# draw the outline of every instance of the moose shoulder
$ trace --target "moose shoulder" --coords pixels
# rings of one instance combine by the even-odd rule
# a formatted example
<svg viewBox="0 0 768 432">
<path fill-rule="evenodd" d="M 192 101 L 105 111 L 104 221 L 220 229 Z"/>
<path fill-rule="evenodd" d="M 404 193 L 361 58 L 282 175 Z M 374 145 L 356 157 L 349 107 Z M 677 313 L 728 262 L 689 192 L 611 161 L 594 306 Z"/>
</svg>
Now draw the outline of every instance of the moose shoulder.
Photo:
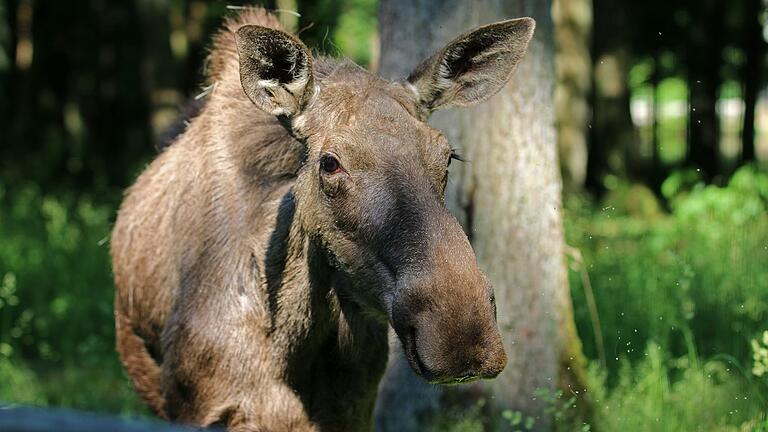
<svg viewBox="0 0 768 432">
<path fill-rule="evenodd" d="M 465 233 L 443 205 L 448 164 L 456 156 L 442 135 L 425 123 L 430 112 L 439 108 L 471 105 L 492 96 L 507 82 L 533 34 L 534 20 L 524 18 L 495 23 L 463 34 L 422 64 L 403 82 L 387 82 L 346 61 L 314 57 L 296 37 L 280 30 L 275 18 L 261 9 L 248 9 L 228 22 L 214 40 L 207 76 L 213 88 L 199 113 L 180 136 L 143 173 L 125 196 L 112 236 L 112 257 L 117 290 L 115 309 L 118 354 L 137 391 L 159 416 L 196 425 L 218 424 L 242 431 L 333 431 L 371 430 L 374 399 L 386 362 L 388 325 L 393 327 L 416 374 L 434 383 L 451 383 L 494 377 L 504 369 L 506 358 L 496 323 L 493 289 L 479 268 Z"/>
</svg>

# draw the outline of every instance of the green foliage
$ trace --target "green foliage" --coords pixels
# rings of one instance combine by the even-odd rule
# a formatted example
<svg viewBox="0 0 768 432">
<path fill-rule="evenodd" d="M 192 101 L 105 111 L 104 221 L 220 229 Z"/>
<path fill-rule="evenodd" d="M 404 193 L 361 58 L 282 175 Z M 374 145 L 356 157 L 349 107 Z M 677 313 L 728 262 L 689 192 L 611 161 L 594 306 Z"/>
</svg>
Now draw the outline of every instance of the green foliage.
<svg viewBox="0 0 768 432">
<path fill-rule="evenodd" d="M 441 414 L 431 421 L 430 432 L 483 432 L 488 430 L 489 419 L 484 410 L 486 406 L 485 400 L 481 400 L 465 409 L 453 409 Z"/>
<path fill-rule="evenodd" d="M 606 383 L 606 373 L 594 365 L 590 370 L 590 382 L 597 412 L 595 429 L 609 431 L 644 431 L 648 430 L 667 431 L 752 431 L 751 427 L 765 421 L 764 401 L 756 394 L 754 386 L 726 361 L 712 360 L 699 365 L 689 363 L 687 358 L 670 358 L 657 344 L 649 343 L 644 352 L 646 357 L 634 366 L 628 361 L 621 361 L 618 383 L 610 388 Z"/>
<path fill-rule="evenodd" d="M 751 342 L 754 364 L 751 372 L 757 377 L 761 377 L 768 374 L 768 330 L 763 332 L 761 339 L 752 339 Z"/>
<path fill-rule="evenodd" d="M 338 20 L 338 26 L 335 30 L 333 40 L 344 55 L 349 57 L 362 66 L 369 66 L 372 59 L 373 47 L 377 33 L 377 0 L 346 0 Z"/>
<path fill-rule="evenodd" d="M 727 188 L 695 186 L 689 191 L 670 197 L 673 214 L 658 218 L 636 217 L 625 208 L 616 207 L 627 200 L 616 200 L 593 211 L 591 205 L 573 200 L 569 203 L 567 222 L 568 243 L 581 249 L 592 281 L 611 361 L 616 363 L 621 356 L 636 360 L 643 356 L 642 348 L 652 339 L 676 356 L 690 351 L 705 355 L 729 353 L 744 361 L 748 352 L 748 338 L 760 330 L 768 315 L 768 253 L 768 221 L 766 183 L 768 176 L 746 167 L 735 174 Z M 576 315 L 587 353 L 596 354 L 587 308 L 580 306 L 584 297 L 580 279 L 574 273 L 571 279 L 576 305 Z"/>
<path fill-rule="evenodd" d="M 607 353 L 607 369 L 593 374 L 592 396 L 602 402 L 596 404 L 601 430 L 709 430 L 707 425 L 735 426 L 764 421 L 768 397 L 768 387 L 751 376 L 753 350 L 749 342 L 764 329 L 768 317 L 768 174 L 751 167 L 744 167 L 735 173 L 726 187 L 703 186 L 693 171 L 673 173 L 661 187 L 671 207 L 671 214 L 657 213 L 658 204 L 648 203 L 652 196 L 636 186 L 618 185 L 599 206 L 573 196 L 567 204 L 567 242 L 582 251 L 596 299 Z M 571 279 L 577 324 L 587 355 L 597 359 L 597 347 L 580 276 L 573 272 Z"/>
<path fill-rule="evenodd" d="M 346 56 L 365 68 L 376 60 L 377 13 L 378 0 L 299 0 L 298 9 L 302 16 L 299 23 L 301 39 L 311 48 L 320 53 L 332 56 Z"/>
<path fill-rule="evenodd" d="M 0 392 L 0 400 L 17 403 L 48 404 L 98 410 L 135 412 L 139 406 L 120 370 L 114 350 L 114 339 L 112 305 L 113 294 L 107 242 L 114 205 L 110 203 L 97 203 L 88 196 L 47 196 L 33 185 L 25 185 L 10 192 L 0 186 L 0 306 L 0 381 L 12 384 Z"/>
<path fill-rule="evenodd" d="M 44 405 L 46 402 L 41 385 L 34 373 L 22 364 L 11 359 L 9 355 L 8 345 L 6 343 L 4 352 L 0 352 L 0 380 L 3 384 L 0 388 L 0 401 L 11 401 L 15 403 L 23 404 Z"/>
<path fill-rule="evenodd" d="M 2 325 L 2 342 L 9 343 L 23 355 L 49 361 L 74 362 L 89 358 L 91 353 L 103 353 L 112 349 L 112 310 L 111 306 L 112 286 L 109 269 L 107 238 L 110 227 L 109 219 L 112 213 L 109 207 L 95 204 L 89 197 L 56 197 L 43 195 L 35 186 L 25 186 L 2 198 L 0 203 L 0 272 L 2 283 L 0 291 L 0 321 Z"/>
</svg>

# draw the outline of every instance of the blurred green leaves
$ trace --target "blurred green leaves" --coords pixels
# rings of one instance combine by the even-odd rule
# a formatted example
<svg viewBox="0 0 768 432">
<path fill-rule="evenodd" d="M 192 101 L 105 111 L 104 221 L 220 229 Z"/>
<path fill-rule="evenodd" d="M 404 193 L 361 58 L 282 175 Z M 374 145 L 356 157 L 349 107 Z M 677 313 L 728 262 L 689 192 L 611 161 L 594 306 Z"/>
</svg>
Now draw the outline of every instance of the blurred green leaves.
<svg viewBox="0 0 768 432">
<path fill-rule="evenodd" d="M 347 0 L 338 19 L 338 23 L 334 33 L 334 42 L 345 55 L 351 58 L 357 63 L 365 67 L 370 66 L 373 59 L 372 57 L 378 48 L 376 39 L 378 30 L 376 13 L 378 2 L 374 0 Z"/>
<path fill-rule="evenodd" d="M 762 337 L 759 339 L 752 339 L 751 343 L 753 354 L 753 364 L 752 373 L 758 377 L 768 374 L 768 329 L 762 333 Z"/>
<path fill-rule="evenodd" d="M 0 381 L 11 384 L 10 390 L 0 391 L 0 400 L 22 403 L 65 405 L 88 409 L 137 412 L 139 405 L 122 373 L 114 349 L 112 305 L 113 293 L 107 242 L 115 207 L 113 202 L 97 203 L 87 195 L 64 194 L 48 195 L 31 183 L 13 189 L 0 187 L 0 248 Z"/>
<path fill-rule="evenodd" d="M 694 170 L 674 172 L 661 186 L 671 212 L 661 211 L 662 206 L 646 188 L 619 181 L 601 203 L 573 195 L 566 201 L 567 242 L 581 250 L 594 291 L 603 331 L 608 361 L 607 370 L 593 371 L 593 391 L 598 391 L 601 430 L 693 430 L 721 425 L 723 430 L 740 430 L 735 426 L 758 424 L 765 419 L 768 387 L 750 379 L 753 357 L 752 337 L 765 329 L 768 318 L 768 173 L 747 165 L 736 172 L 726 186 L 704 185 Z M 577 323 L 587 356 L 597 359 L 596 346 L 579 274 L 570 275 Z"/>
<path fill-rule="evenodd" d="M 764 401 L 755 393 L 755 388 L 728 361 L 710 360 L 701 365 L 693 364 L 673 357 L 656 343 L 650 343 L 645 347 L 643 359 L 635 364 L 625 361 L 621 361 L 616 384 L 610 385 L 607 380 L 605 371 L 593 366 L 589 372 L 592 396 L 597 412 L 595 429 L 610 431 L 742 431 L 756 431 L 755 425 L 765 421 Z"/>
</svg>

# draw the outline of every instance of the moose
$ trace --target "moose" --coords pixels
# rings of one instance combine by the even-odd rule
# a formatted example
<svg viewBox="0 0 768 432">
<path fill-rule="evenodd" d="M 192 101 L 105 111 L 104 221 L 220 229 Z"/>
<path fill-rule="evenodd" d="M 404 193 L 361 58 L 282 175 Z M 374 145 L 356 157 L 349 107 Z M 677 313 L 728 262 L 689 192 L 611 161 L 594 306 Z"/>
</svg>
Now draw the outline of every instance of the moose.
<svg viewBox="0 0 768 432">
<path fill-rule="evenodd" d="M 219 425 L 234 431 L 370 431 L 378 386 L 387 362 L 389 325 L 394 329 L 413 372 L 431 383 L 450 384 L 496 377 L 508 362 L 497 325 L 493 288 L 478 265 L 468 238 L 443 204 L 449 164 L 458 157 L 443 135 L 425 123 L 433 110 L 476 104 L 494 95 L 506 82 L 525 53 L 536 23 L 530 18 L 512 19 L 480 27 L 456 38 L 399 82 L 386 81 L 349 61 L 313 55 L 297 37 L 282 30 L 276 18 L 262 8 L 249 8 L 228 19 L 214 38 L 207 64 L 209 94 L 178 137 L 154 159 L 124 196 L 110 241 L 116 287 L 115 310 L 117 351 L 137 393 L 159 417 L 200 426 Z"/>
</svg>

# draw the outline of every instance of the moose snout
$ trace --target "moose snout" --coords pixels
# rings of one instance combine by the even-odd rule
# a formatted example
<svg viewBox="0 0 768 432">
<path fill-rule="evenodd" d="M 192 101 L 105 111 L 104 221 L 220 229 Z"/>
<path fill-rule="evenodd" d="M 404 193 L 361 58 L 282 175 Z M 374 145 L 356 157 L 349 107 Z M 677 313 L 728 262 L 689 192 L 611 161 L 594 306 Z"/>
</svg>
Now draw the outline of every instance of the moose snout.
<svg viewBox="0 0 768 432">
<path fill-rule="evenodd" d="M 393 326 L 402 342 L 406 358 L 414 371 L 426 380 L 434 383 L 449 384 L 496 377 L 506 366 L 507 359 L 496 323 L 494 310 L 489 298 L 479 298 L 461 290 L 451 290 L 445 298 L 431 298 L 438 289 L 427 289 L 420 293 L 418 291 L 398 300 L 393 310 Z"/>
<path fill-rule="evenodd" d="M 409 259 L 395 262 L 399 264 L 398 277 L 391 304 L 391 323 L 403 346 L 406 357 L 413 370 L 427 381 L 444 384 L 464 382 L 482 378 L 494 378 L 505 368 L 507 360 L 497 323 L 493 289 L 489 280 L 480 269 L 470 243 L 457 221 L 437 202 L 422 209 L 421 226 L 411 232 L 412 238 L 420 240 L 409 244 Z"/>
<path fill-rule="evenodd" d="M 498 331 L 474 322 L 457 323 L 452 321 L 450 317 L 440 317 L 430 313 L 420 315 L 406 337 L 406 356 L 418 374 L 430 382 L 445 384 L 464 382 L 481 379 L 495 378 L 505 367 L 507 360 Z"/>
</svg>

